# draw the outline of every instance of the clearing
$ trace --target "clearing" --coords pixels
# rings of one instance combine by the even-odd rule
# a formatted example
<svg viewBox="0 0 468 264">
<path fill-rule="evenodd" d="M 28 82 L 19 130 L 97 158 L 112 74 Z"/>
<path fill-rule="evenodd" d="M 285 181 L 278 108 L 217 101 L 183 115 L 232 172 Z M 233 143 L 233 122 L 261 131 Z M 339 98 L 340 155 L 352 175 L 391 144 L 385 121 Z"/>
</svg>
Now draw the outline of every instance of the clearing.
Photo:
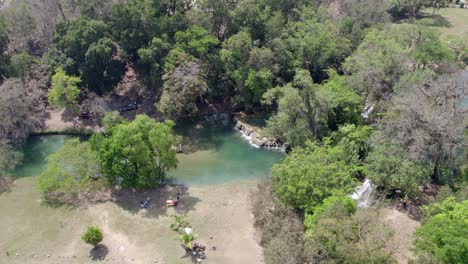
<svg viewBox="0 0 468 264">
<path fill-rule="evenodd" d="M 11 191 L 0 195 L 0 210 L 2 214 L 0 221 L 0 263 L 42 263 L 46 264 L 59 263 L 93 263 L 97 261 L 112 263 L 168 263 L 172 264 L 193 263 L 190 257 L 184 256 L 185 252 L 176 239 L 176 233 L 170 229 L 174 213 L 185 213 L 194 230 L 200 236 L 197 240 L 207 244 L 207 259 L 202 263 L 262 263 L 262 250 L 257 241 L 253 227 L 253 217 L 250 210 L 249 193 L 256 186 L 253 181 L 216 185 L 166 187 L 146 192 L 119 191 L 113 194 L 113 201 L 98 204 L 82 209 L 71 209 L 64 207 L 54 208 L 42 204 L 34 178 L 19 178 Z M 97 225 L 103 229 L 104 239 L 99 248 L 93 249 L 81 240 L 82 233 L 88 225 Z M 177 208 L 166 208 L 165 201 L 177 191 L 181 193 L 181 202 Z M 148 209 L 139 209 L 139 202 L 149 196 L 152 200 Z M 210 250 L 214 245 L 216 250 Z"/>
</svg>

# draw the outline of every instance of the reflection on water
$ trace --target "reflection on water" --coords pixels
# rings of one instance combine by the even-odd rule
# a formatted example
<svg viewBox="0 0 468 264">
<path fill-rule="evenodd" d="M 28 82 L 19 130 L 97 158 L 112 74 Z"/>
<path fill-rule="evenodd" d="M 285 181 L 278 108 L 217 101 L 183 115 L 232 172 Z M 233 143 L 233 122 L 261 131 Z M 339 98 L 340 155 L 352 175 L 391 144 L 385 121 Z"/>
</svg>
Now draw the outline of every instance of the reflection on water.
<svg viewBox="0 0 468 264">
<path fill-rule="evenodd" d="M 222 183 L 236 180 L 260 178 L 268 174 L 273 164 L 282 158 L 282 154 L 278 152 L 261 149 L 257 149 L 251 146 L 244 140 L 240 138 L 240 133 L 234 130 L 231 125 L 223 126 L 204 125 L 206 126 L 184 125 L 176 128 L 176 132 L 188 138 L 192 146 L 192 150 L 187 154 L 178 154 L 179 163 L 177 169 L 173 170 L 168 173 L 168 180 L 173 183 L 194 184 L 203 184 Z M 57 135 L 49 136 L 35 136 L 30 138 L 24 147 L 24 158 L 23 165 L 17 168 L 12 174 L 19 177 L 30 176 L 36 176 L 44 171 L 46 164 L 46 159 L 48 155 L 57 151 L 63 144 L 67 136 Z"/>
<path fill-rule="evenodd" d="M 63 145 L 65 140 L 69 136 L 59 135 L 51 135 L 47 136 L 34 136 L 30 137 L 26 143 L 23 148 L 23 152 L 24 156 L 22 165 L 15 169 L 11 174 L 18 177 L 35 176 L 39 175 L 45 170 L 46 166 L 46 160 L 47 156 L 55 152 Z"/>
<path fill-rule="evenodd" d="M 196 150 L 187 154 L 178 154 L 179 163 L 178 168 L 169 172 L 170 181 L 175 183 L 194 184 L 204 184 L 221 183 L 244 179 L 253 179 L 267 176 L 273 164 L 282 158 L 282 154 L 278 151 L 274 151 L 256 148 L 250 145 L 246 141 L 241 138 L 241 134 L 233 129 L 232 125 L 224 126 L 215 126 L 211 125 L 201 126 L 188 125 L 176 128 L 177 133 L 190 138 L 190 142 L 195 145 Z"/>
</svg>

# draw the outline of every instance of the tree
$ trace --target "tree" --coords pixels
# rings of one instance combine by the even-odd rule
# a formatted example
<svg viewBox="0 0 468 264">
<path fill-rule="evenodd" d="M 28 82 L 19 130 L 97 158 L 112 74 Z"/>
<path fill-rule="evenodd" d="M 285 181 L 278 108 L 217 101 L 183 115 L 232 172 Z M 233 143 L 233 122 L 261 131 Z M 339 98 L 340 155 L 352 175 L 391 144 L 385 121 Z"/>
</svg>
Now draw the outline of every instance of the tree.
<svg viewBox="0 0 468 264">
<path fill-rule="evenodd" d="M 160 111 L 172 118 L 176 119 L 182 117 L 192 116 L 198 112 L 197 101 L 199 99 L 207 92 L 207 86 L 205 78 L 205 74 L 198 61 L 191 61 L 178 66 L 174 71 L 170 71 L 163 76 L 164 83 L 163 90 L 160 100 L 157 106 Z"/>
<path fill-rule="evenodd" d="M 419 186 L 422 186 L 428 183 L 430 178 L 430 168 L 429 164 L 412 160 L 406 157 L 402 150 L 398 146 L 385 144 L 382 143 L 378 145 L 370 152 L 365 161 L 365 167 L 366 177 L 372 180 L 373 184 L 384 187 L 388 190 L 392 190 L 399 189 L 410 195 L 416 195 L 419 191 Z"/>
<path fill-rule="evenodd" d="M 42 174 L 38 176 L 38 183 L 39 189 L 43 194 L 45 199 L 49 202 L 63 203 L 70 204 L 75 204 L 82 193 L 95 189 L 102 178 L 99 166 L 97 163 L 97 154 L 92 150 L 89 142 L 82 142 L 77 138 L 67 140 L 63 146 L 55 153 L 49 156 L 47 160 L 47 168 Z"/>
<path fill-rule="evenodd" d="M 338 204 L 320 215 L 312 229 L 308 230 L 305 239 L 305 254 L 308 263 L 397 263 L 391 256 L 391 251 L 387 249 L 387 242 L 393 237 L 393 231 L 379 221 L 378 212 L 372 209 L 360 209 L 354 214 L 349 215 L 348 211 Z"/>
<path fill-rule="evenodd" d="M 350 216 L 354 214 L 357 210 L 356 203 L 351 197 L 341 194 L 330 196 L 324 199 L 321 204 L 314 207 L 313 212 L 305 214 L 304 225 L 306 229 L 305 238 L 312 237 L 315 228 L 317 228 L 317 224 L 321 219 L 329 215 L 337 212 L 341 212 L 345 216 Z"/>
<path fill-rule="evenodd" d="M 89 89 L 101 95 L 105 91 L 113 88 L 120 80 L 125 68 L 124 64 L 118 60 L 114 58 L 117 49 L 111 38 L 105 37 L 100 39 L 96 42 L 90 45 L 85 54 L 85 62 L 80 67 L 80 72 L 84 82 L 87 84 Z"/>
<path fill-rule="evenodd" d="M 102 231 L 98 228 L 100 227 L 93 226 L 89 226 L 82 236 L 82 240 L 86 243 L 94 246 L 95 247 L 103 240 L 103 236 Z"/>
<path fill-rule="evenodd" d="M 461 175 L 460 166 L 463 162 L 466 148 L 466 139 L 464 132 L 466 121 L 466 116 L 462 104 L 467 85 L 460 73 L 455 75 L 441 76 L 435 80 L 431 80 L 424 83 L 415 85 L 409 89 L 400 91 L 393 99 L 393 104 L 389 113 L 383 122 L 384 135 L 393 144 L 399 146 L 415 160 L 425 163 L 431 163 L 433 170 L 431 174 L 433 180 L 452 183 Z"/>
<path fill-rule="evenodd" d="M 194 26 L 185 31 L 180 31 L 175 34 L 176 45 L 186 51 L 190 54 L 194 56 L 199 58 L 206 57 L 208 53 L 213 52 L 214 47 L 216 47 L 220 42 L 214 37 L 210 35 L 208 31 L 203 28 L 199 26 Z"/>
<path fill-rule="evenodd" d="M 393 38 L 390 32 L 374 29 L 369 32 L 357 49 L 346 61 L 343 65 L 345 72 L 349 74 L 351 83 L 355 90 L 373 99 L 379 100 L 384 99 L 389 100 L 392 93 L 394 84 L 397 82 L 402 74 L 409 70 L 406 65 L 408 64 L 405 50 L 400 43 Z"/>
<path fill-rule="evenodd" d="M 309 114 L 306 105 L 308 103 L 301 94 L 300 90 L 295 88 L 290 85 L 285 85 L 287 86 L 275 88 L 265 93 L 263 97 L 266 104 L 272 105 L 276 99 L 278 107 L 277 113 L 267 120 L 267 126 L 265 130 L 268 134 L 285 142 L 291 146 L 302 146 L 308 139 L 312 139 L 314 136 L 313 130 L 310 128 L 307 115 Z"/>
<path fill-rule="evenodd" d="M 23 153 L 17 150 L 15 147 L 8 143 L 8 141 L 4 139 L 0 139 L 0 172 L 10 171 L 14 169 L 15 167 L 21 163 L 23 157 Z"/>
<path fill-rule="evenodd" d="M 138 55 L 140 59 L 139 64 L 143 71 L 149 75 L 152 80 L 160 80 L 162 75 L 164 71 L 164 60 L 165 56 L 169 53 L 171 46 L 172 45 L 165 40 L 157 37 L 154 37 L 147 47 L 143 47 L 138 50 Z"/>
<path fill-rule="evenodd" d="M 63 69 L 57 68 L 55 73 L 52 77 L 52 86 L 50 90 L 48 95 L 49 103 L 54 106 L 59 107 L 67 107 L 77 112 L 77 102 L 80 91 L 77 85 L 81 82 L 81 78 L 74 76 L 68 76 Z"/>
<path fill-rule="evenodd" d="M 343 149 L 339 146 L 331 146 L 329 140 L 325 140 L 322 146 L 309 142 L 305 148 L 296 148 L 291 151 L 282 162 L 273 166 L 272 170 L 272 174 L 274 181 L 275 190 L 280 200 L 285 203 L 307 212 L 313 211 L 314 207 L 322 202 L 322 200 L 336 193 L 349 193 L 355 188 L 355 184 L 353 174 L 357 169 L 353 164 L 346 164 Z"/>
<path fill-rule="evenodd" d="M 112 130 L 112 128 L 120 124 L 125 123 L 126 123 L 126 119 L 120 115 L 121 114 L 117 111 L 114 111 L 110 112 L 106 112 L 103 119 L 103 122 L 102 122 L 105 133 L 110 133 Z"/>
<path fill-rule="evenodd" d="M 442 211 L 428 218 L 426 223 L 416 230 L 416 236 L 415 245 L 418 252 L 428 253 L 429 255 L 433 255 L 436 259 L 442 263 L 464 263 L 468 257 L 468 224 L 466 220 L 468 217 L 468 201 L 466 200 L 462 202 L 455 203 L 450 199 L 443 201 Z"/>
<path fill-rule="evenodd" d="M 25 81 L 30 78 L 31 70 L 32 72 L 32 67 L 37 63 L 37 59 L 34 57 L 28 54 L 29 53 L 22 52 L 22 53 L 11 56 L 10 63 L 10 75 L 19 78 L 21 78 L 21 80 Z"/>
<path fill-rule="evenodd" d="M 164 177 L 167 171 L 177 166 L 176 151 L 172 148 L 175 140 L 172 129 L 175 124 L 170 120 L 161 123 L 157 122 L 145 115 L 137 115 L 135 119 L 131 122 L 126 122 L 116 125 L 104 135 L 94 135 L 91 139 L 93 147 L 98 153 L 98 160 L 101 166 L 105 176 L 111 184 L 118 184 L 124 187 L 139 188 L 153 187 L 164 181 Z"/>
<path fill-rule="evenodd" d="M 15 146 L 24 142 L 31 132 L 39 126 L 39 123 L 34 110 L 34 101 L 36 97 L 32 94 L 29 94 L 23 82 L 19 79 L 10 78 L 4 81 L 0 86 L 0 140 L 5 140 Z"/>
</svg>

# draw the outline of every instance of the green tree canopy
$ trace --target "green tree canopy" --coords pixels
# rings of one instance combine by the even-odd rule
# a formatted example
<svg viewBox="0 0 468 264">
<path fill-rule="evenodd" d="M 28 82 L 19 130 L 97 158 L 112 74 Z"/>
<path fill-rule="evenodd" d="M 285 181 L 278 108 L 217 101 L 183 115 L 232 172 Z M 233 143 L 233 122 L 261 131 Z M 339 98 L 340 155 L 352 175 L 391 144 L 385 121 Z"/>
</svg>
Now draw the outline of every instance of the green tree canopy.
<svg viewBox="0 0 468 264">
<path fill-rule="evenodd" d="M 124 187 L 141 188 L 156 186 L 164 181 L 164 176 L 169 169 L 175 168 L 177 164 L 176 151 L 172 148 L 175 140 L 172 129 L 174 125 L 173 121 L 158 122 L 145 115 L 137 115 L 135 119 L 131 122 L 126 122 L 116 125 L 104 135 L 94 135 L 91 139 L 94 148 L 97 152 L 99 162 L 105 175 L 112 184 L 118 184 Z"/>
<path fill-rule="evenodd" d="M 103 240 L 103 236 L 102 232 L 99 228 L 94 226 L 91 226 L 87 228 L 87 230 L 83 233 L 82 238 L 82 240 L 86 243 L 94 246 L 95 247 Z"/>
<path fill-rule="evenodd" d="M 305 148 L 296 148 L 291 151 L 281 163 L 275 165 L 272 169 L 272 175 L 274 179 L 275 190 L 280 200 L 295 207 L 309 212 L 314 210 L 314 207 L 322 203 L 325 198 L 338 193 L 350 193 L 355 187 L 355 182 L 353 176 L 353 172 L 357 169 L 351 164 L 347 164 L 344 160 L 344 150 L 339 146 L 331 146 L 327 139 L 322 146 L 309 142 Z"/>
<path fill-rule="evenodd" d="M 416 195 L 419 191 L 419 186 L 423 186 L 430 181 L 431 167 L 427 164 L 412 160 L 404 155 L 404 151 L 397 146 L 385 144 L 379 144 L 370 152 L 365 161 L 366 176 L 375 184 L 386 188 L 389 190 L 399 189 L 411 195 Z"/>
<path fill-rule="evenodd" d="M 38 185 L 39 189 L 43 194 L 46 200 L 50 202 L 69 203 L 74 204 L 79 195 L 86 191 L 90 191 L 95 187 L 98 180 L 103 178 L 97 163 L 97 155 L 91 148 L 90 143 L 86 142 L 82 142 L 77 138 L 67 140 L 63 146 L 55 153 L 49 156 L 47 160 L 47 168 L 42 174 L 38 176 Z"/>
<path fill-rule="evenodd" d="M 198 112 L 197 101 L 199 99 L 207 92 L 207 86 L 205 78 L 205 74 L 199 63 L 197 61 L 193 61 L 180 65 L 173 71 L 166 73 L 163 77 L 164 82 L 162 95 L 160 101 L 156 104 L 159 110 L 168 116 L 175 119 L 182 117 L 189 117 L 194 115 Z"/>
<path fill-rule="evenodd" d="M 76 106 L 78 98 L 80 91 L 77 85 L 81 82 L 81 78 L 74 76 L 68 76 L 63 69 L 57 68 L 55 73 L 52 77 L 52 86 L 50 90 L 48 95 L 49 103 L 54 106 L 61 107 L 68 107 L 72 109 L 76 110 L 77 106 Z"/>
<path fill-rule="evenodd" d="M 209 52 L 213 52 L 214 47 L 220 44 L 219 43 L 218 39 L 210 35 L 208 31 L 203 28 L 199 26 L 194 26 L 185 31 L 180 31 L 175 34 L 176 45 L 178 46 L 192 55 L 199 58 L 207 56 Z"/>
<path fill-rule="evenodd" d="M 443 202 L 440 212 L 429 217 L 424 225 L 417 229 L 415 242 L 416 248 L 419 252 L 425 252 L 436 257 L 436 259 L 443 263 L 465 263 L 468 258 L 468 199 L 462 202 L 456 203 L 449 199 Z"/>
</svg>

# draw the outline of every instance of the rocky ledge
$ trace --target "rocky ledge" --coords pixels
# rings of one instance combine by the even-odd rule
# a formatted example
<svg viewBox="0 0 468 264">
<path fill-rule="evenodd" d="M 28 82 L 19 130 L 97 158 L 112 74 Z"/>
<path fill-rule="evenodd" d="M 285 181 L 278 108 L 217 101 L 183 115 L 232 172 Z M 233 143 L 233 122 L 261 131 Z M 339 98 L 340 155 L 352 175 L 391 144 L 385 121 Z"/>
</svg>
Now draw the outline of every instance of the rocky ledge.
<svg viewBox="0 0 468 264">
<path fill-rule="evenodd" d="M 253 126 L 248 124 L 244 121 L 238 116 L 234 116 L 235 128 L 239 131 L 254 145 L 258 147 L 271 148 L 284 149 L 284 144 L 276 139 L 269 138 L 263 135 L 260 128 Z"/>
</svg>

